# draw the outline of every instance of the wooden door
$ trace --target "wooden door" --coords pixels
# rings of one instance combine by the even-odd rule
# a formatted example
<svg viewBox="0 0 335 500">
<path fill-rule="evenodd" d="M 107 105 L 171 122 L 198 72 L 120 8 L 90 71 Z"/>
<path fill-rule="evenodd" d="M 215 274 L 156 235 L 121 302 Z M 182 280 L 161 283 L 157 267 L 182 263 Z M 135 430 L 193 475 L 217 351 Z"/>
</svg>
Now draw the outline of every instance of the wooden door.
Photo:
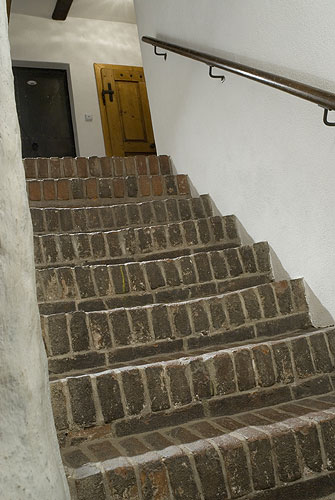
<svg viewBox="0 0 335 500">
<path fill-rule="evenodd" d="M 95 64 L 95 69 L 106 151 L 107 156 L 131 156 L 141 154 L 156 154 L 156 150 L 143 68 L 139 67 L 121 66 Z"/>
</svg>

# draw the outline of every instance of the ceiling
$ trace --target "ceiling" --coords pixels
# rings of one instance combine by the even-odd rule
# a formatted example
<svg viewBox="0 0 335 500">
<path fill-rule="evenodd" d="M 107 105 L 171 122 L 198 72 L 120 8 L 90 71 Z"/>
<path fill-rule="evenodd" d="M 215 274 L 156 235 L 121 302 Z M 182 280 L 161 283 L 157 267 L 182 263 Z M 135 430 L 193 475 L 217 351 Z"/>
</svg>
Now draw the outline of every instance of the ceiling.
<svg viewBox="0 0 335 500">
<path fill-rule="evenodd" d="M 68 17 L 75 17 L 102 20 L 108 21 L 121 22 L 136 23 L 135 13 L 133 0 L 74 0 Z M 12 0 L 12 12 L 51 19 L 54 8 L 56 4 L 56 0 Z"/>
</svg>

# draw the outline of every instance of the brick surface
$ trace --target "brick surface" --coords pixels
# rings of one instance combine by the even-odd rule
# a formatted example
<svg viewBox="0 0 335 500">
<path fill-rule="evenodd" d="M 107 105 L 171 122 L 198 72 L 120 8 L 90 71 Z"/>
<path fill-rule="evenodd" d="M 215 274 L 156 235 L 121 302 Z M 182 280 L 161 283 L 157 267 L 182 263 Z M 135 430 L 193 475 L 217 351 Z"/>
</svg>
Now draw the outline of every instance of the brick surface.
<svg viewBox="0 0 335 500">
<path fill-rule="evenodd" d="M 103 483 L 102 474 L 99 472 L 95 472 L 97 473 L 76 480 L 76 486 L 77 496 L 78 500 L 89 500 L 93 498 L 97 500 L 103 500 L 107 497 L 104 495 L 106 495 Z"/>
<path fill-rule="evenodd" d="M 97 183 L 95 179 L 91 178 L 93 179 L 87 179 L 85 185 L 86 183 L 86 189 L 87 197 L 91 199 L 96 199 L 98 195 L 97 187 Z"/>
<path fill-rule="evenodd" d="M 121 418 L 124 416 L 124 412 L 122 404 L 119 384 L 114 374 L 109 373 L 97 378 L 97 389 L 99 397 L 101 403 L 102 411 L 105 423 L 108 423 L 115 419 Z"/>
<path fill-rule="evenodd" d="M 125 463 L 124 465 L 117 467 L 111 469 L 106 471 L 106 475 L 110 490 L 113 498 L 123 498 L 136 499 L 139 495 L 138 491 L 136 478 L 135 473 L 133 467 Z"/>
<path fill-rule="evenodd" d="M 146 159 L 148 159 L 149 169 L 149 171 L 151 175 L 155 175 L 159 173 L 159 162 L 157 157 L 155 156 L 150 156 Z"/>
<path fill-rule="evenodd" d="M 32 178 L 36 178 L 36 160 L 32 158 L 27 158 L 23 160 L 25 171 L 26 177 L 27 179 Z"/>
<path fill-rule="evenodd" d="M 309 317 L 303 280 L 273 282 L 268 243 L 240 246 L 235 216 L 214 216 L 209 195 L 191 198 L 187 175 L 173 175 L 169 156 L 140 156 L 133 158 L 54 158 L 28 159 L 24 161 L 35 239 L 36 279 L 43 338 L 49 359 L 52 405 L 65 465 L 72 471 L 69 477 L 71 492 L 76 500 L 120 498 L 166 499 L 225 498 L 310 498 L 304 485 L 311 481 L 320 481 L 335 470 L 333 397 L 335 346 L 335 330 L 314 331 Z"/>
<path fill-rule="evenodd" d="M 175 500 L 195 500 L 201 498 L 197 484 L 195 480 L 189 459 L 186 455 L 181 455 L 179 456 L 167 457 L 163 459 L 169 475 L 172 490 Z"/>
<path fill-rule="evenodd" d="M 162 178 L 159 176 L 153 176 L 152 179 L 152 185 L 153 195 L 156 196 L 161 196 L 163 193 L 163 189 Z"/>
<path fill-rule="evenodd" d="M 74 423 L 78 425 L 86 426 L 90 426 L 96 421 L 95 406 L 94 408 L 92 389 L 89 377 L 83 377 L 81 378 L 70 378 L 68 381 L 68 387 L 69 389 L 71 406 Z"/>
<path fill-rule="evenodd" d="M 301 477 L 301 473 L 297 456 L 297 450 L 294 435 L 290 432 L 283 430 L 282 432 L 278 432 L 278 435 L 273 438 L 274 447 L 274 451 L 278 466 L 278 470 L 279 478 L 282 482 L 289 482 L 297 480 Z"/>
<path fill-rule="evenodd" d="M 249 474 L 247 472 L 247 460 L 244 448 L 242 442 L 241 442 L 235 438 L 227 436 L 226 439 L 224 438 L 218 441 L 218 446 L 221 454 L 224 461 L 227 474 L 228 483 L 232 498 L 236 498 L 245 495 L 251 491 L 251 487 Z"/>
<path fill-rule="evenodd" d="M 141 177 L 139 180 L 139 187 L 141 195 L 141 196 L 145 197 L 150 195 L 151 193 L 151 185 L 150 180 L 148 176 L 141 176 Z"/>
<path fill-rule="evenodd" d="M 41 200 L 41 190 L 40 183 L 35 181 L 29 181 L 28 186 L 29 192 L 28 190 L 29 198 L 32 201 L 37 201 Z"/>
<path fill-rule="evenodd" d="M 70 184 L 68 180 L 64 179 L 57 181 L 57 196 L 58 200 L 69 200 L 70 196 Z"/>
<path fill-rule="evenodd" d="M 51 181 L 45 181 L 43 184 L 43 195 L 45 200 L 52 200 L 56 199 L 56 192 L 55 185 L 54 181 L 50 180 Z"/>
</svg>

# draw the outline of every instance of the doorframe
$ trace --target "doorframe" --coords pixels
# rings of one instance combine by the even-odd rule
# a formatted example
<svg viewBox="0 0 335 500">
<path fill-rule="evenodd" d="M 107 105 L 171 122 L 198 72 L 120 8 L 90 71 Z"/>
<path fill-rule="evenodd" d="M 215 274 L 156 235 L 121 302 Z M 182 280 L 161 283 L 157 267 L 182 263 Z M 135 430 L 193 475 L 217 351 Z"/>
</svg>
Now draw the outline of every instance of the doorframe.
<svg viewBox="0 0 335 500">
<path fill-rule="evenodd" d="M 12 62 L 12 66 L 27 68 L 42 69 L 60 69 L 66 71 L 67 79 L 68 90 L 70 105 L 71 118 L 74 138 L 75 154 L 76 158 L 80 153 L 78 135 L 77 124 L 76 120 L 75 109 L 71 76 L 70 64 L 64 63 L 43 62 L 35 61 L 17 60 L 13 59 Z"/>
</svg>

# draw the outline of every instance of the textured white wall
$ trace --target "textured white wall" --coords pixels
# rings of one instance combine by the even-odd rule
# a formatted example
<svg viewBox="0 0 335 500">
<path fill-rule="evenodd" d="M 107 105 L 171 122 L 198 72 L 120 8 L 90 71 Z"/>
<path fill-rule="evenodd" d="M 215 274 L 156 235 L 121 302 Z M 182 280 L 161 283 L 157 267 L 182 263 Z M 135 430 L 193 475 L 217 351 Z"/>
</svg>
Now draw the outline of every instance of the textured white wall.
<svg viewBox="0 0 335 500">
<path fill-rule="evenodd" d="M 153 55 L 151 46 L 141 44 L 157 145 L 160 154 L 171 154 L 178 170 L 187 172 L 200 193 L 209 192 L 222 213 L 235 213 L 254 240 L 268 240 L 291 277 L 304 276 L 312 290 L 331 313 L 335 315 L 335 195 L 335 129 L 322 125 L 322 108 L 251 81 L 226 73 L 226 83 L 209 79 L 207 66 L 169 53 L 167 61 Z M 261 68 L 335 92 L 335 32 L 334 28 L 335 4 L 333 0 L 210 0 L 135 0 L 139 33 L 163 39 Z"/>
<path fill-rule="evenodd" d="M 42 340 L 35 286 L 35 271 L 33 249 L 32 227 L 25 186 L 25 178 L 21 155 L 21 147 L 18 122 L 16 112 L 7 27 L 6 0 L 0 0 L 0 68 L 1 74 L 0 89 L 0 290 L 0 497 L 4 500 L 65 500 L 70 498 L 60 457 L 50 402 L 47 362 Z"/>
<path fill-rule="evenodd" d="M 11 14 L 9 30 L 12 60 L 57 63 L 66 63 L 70 66 L 79 148 L 78 155 L 86 156 L 93 155 L 104 156 L 105 152 L 93 63 L 102 63 L 124 65 L 142 65 L 137 29 L 136 24 L 122 23 L 74 18 L 69 17 L 65 22 L 57 22 L 50 19 L 19 14 Z M 85 122 L 84 113 L 93 114 L 93 122 Z"/>
</svg>

